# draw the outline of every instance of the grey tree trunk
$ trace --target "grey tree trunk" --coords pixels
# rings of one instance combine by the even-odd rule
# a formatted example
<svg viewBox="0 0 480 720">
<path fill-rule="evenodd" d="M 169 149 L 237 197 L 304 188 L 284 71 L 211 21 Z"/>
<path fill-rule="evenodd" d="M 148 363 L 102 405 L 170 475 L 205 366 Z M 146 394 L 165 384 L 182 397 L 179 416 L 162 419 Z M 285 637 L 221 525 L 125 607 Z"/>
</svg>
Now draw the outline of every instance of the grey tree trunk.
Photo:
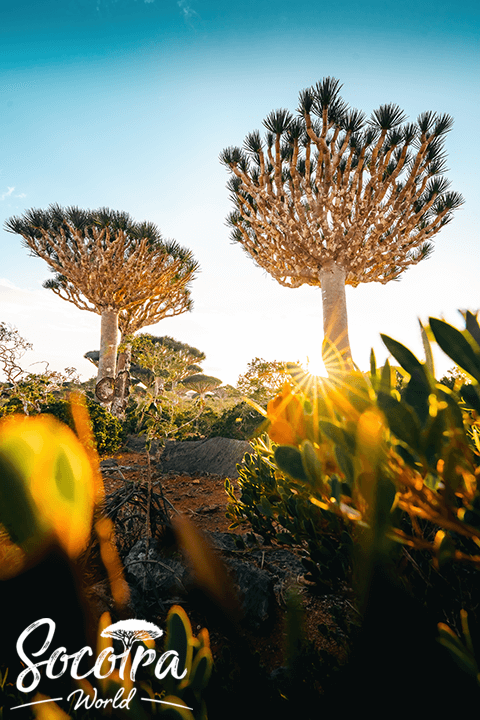
<svg viewBox="0 0 480 720">
<path fill-rule="evenodd" d="M 114 386 L 114 395 L 111 407 L 111 412 L 116 418 L 125 419 L 125 411 L 128 401 L 130 382 L 131 349 L 132 349 L 131 343 L 127 343 L 119 354 L 117 364 L 117 373 Z"/>
<path fill-rule="evenodd" d="M 164 380 L 162 377 L 156 376 L 154 378 L 153 392 L 153 396 L 156 397 L 162 393 L 163 393 L 164 387 Z"/>
<path fill-rule="evenodd" d="M 319 275 L 322 292 L 323 318 L 324 336 L 329 343 L 335 346 L 346 362 L 351 362 L 351 353 L 348 335 L 348 325 L 345 288 L 346 274 L 345 270 L 339 265 L 333 263 L 327 267 L 321 269 Z"/>
<path fill-rule="evenodd" d="M 101 314 L 101 329 L 100 352 L 97 379 L 97 383 L 107 376 L 114 380 L 116 376 L 116 361 L 118 342 L 118 311 L 111 308 L 105 308 Z"/>
<path fill-rule="evenodd" d="M 123 371 L 130 371 L 132 344 L 130 343 L 126 343 L 123 350 L 118 354 L 117 369 L 117 374 Z"/>
</svg>

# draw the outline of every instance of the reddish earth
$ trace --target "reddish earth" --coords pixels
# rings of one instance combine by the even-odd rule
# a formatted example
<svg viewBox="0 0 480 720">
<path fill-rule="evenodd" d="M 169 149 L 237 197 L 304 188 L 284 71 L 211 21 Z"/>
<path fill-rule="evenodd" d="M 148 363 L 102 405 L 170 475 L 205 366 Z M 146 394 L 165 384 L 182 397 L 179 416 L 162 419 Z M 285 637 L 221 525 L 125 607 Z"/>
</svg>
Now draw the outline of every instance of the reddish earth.
<svg viewBox="0 0 480 720">
<path fill-rule="evenodd" d="M 176 510 L 189 516 L 201 530 L 226 532 L 230 524 L 225 515 L 228 497 L 224 488 L 225 479 L 212 475 L 194 477 L 182 475 L 158 475 L 155 470 L 155 461 L 151 462 L 152 475 L 155 480 L 161 479 L 164 494 Z M 128 481 L 141 482 L 148 482 L 147 454 L 143 453 L 126 452 L 115 455 L 120 473 L 115 468 L 103 469 L 105 492 L 110 493 L 123 485 L 125 481 L 120 474 Z"/>
<path fill-rule="evenodd" d="M 175 509 L 190 518 L 199 530 L 228 532 L 229 522 L 225 515 L 228 498 L 224 488 L 225 479 L 218 476 L 212 475 L 194 477 L 182 475 L 157 475 L 153 459 L 151 466 L 153 479 L 161 481 L 165 496 Z M 315 594 L 312 584 L 305 580 L 300 587 L 304 614 L 305 635 L 319 649 L 341 654 L 341 650 L 330 640 L 326 639 L 319 629 L 319 625 L 323 624 L 333 629 L 335 624 L 328 612 L 328 602 L 325 597 Z M 285 608 L 279 607 L 272 626 L 268 629 L 268 636 L 245 631 L 245 637 L 252 649 L 259 652 L 263 663 L 269 671 L 284 664 L 285 626 Z M 125 481 L 148 482 L 148 461 L 146 453 L 124 452 L 114 455 L 119 467 L 103 468 L 106 495 L 123 486 Z M 194 631 L 207 624 L 210 633 L 213 653 L 223 645 L 225 639 L 219 631 L 189 607 L 188 612 Z M 247 524 L 242 532 L 250 530 Z M 352 617 L 355 612 L 351 605 Z M 236 480 L 232 478 L 234 485 Z"/>
</svg>

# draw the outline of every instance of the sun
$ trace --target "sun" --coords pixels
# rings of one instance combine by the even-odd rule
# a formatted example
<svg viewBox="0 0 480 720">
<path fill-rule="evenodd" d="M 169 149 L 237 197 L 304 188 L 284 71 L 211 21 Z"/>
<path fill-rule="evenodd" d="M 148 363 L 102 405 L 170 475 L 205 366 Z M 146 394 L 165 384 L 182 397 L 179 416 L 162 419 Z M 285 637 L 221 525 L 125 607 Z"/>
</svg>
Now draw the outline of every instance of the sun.
<svg viewBox="0 0 480 720">
<path fill-rule="evenodd" d="M 306 362 L 305 369 L 307 373 L 316 377 L 327 377 L 327 372 L 322 358 L 317 356 L 307 356 L 307 360 Z"/>
</svg>

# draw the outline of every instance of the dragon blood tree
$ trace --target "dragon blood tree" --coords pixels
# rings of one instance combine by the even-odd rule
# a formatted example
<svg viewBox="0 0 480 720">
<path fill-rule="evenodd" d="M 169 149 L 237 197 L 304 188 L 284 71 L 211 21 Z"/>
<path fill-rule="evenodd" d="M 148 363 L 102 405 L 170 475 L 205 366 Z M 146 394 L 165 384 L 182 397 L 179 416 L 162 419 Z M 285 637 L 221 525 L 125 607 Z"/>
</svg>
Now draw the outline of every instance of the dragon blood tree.
<svg viewBox="0 0 480 720">
<path fill-rule="evenodd" d="M 101 316 L 101 333 L 97 383 L 97 396 L 109 404 L 114 398 L 114 384 L 118 373 L 117 354 L 120 327 L 123 336 L 134 332 L 143 326 L 155 323 L 167 316 L 177 315 L 191 309 L 189 285 L 199 267 L 191 252 L 179 246 L 175 241 L 164 240 L 158 228 L 152 223 L 134 221 L 128 213 L 109 209 L 85 210 L 74 207 L 63 208 L 55 204 L 46 210 L 30 209 L 23 216 L 9 218 L 5 224 L 6 230 L 20 235 L 32 254 L 45 260 L 55 275 L 43 285 L 79 308 L 95 312 Z M 100 384 L 108 379 L 109 392 Z"/>
<path fill-rule="evenodd" d="M 143 333 L 136 336 L 132 342 L 132 356 L 137 368 L 152 374 L 153 393 L 155 397 L 166 387 L 171 390 L 175 390 L 178 383 L 187 377 L 202 372 L 199 363 L 205 360 L 205 353 L 194 347 L 168 336 L 157 337 L 147 333 Z"/>
<path fill-rule="evenodd" d="M 457 192 L 448 192 L 449 182 L 442 174 L 445 169 L 444 140 L 454 121 L 449 115 L 423 111 L 415 123 L 407 123 L 404 112 L 395 104 L 381 105 L 368 120 L 363 112 L 348 107 L 339 94 L 341 86 L 338 80 L 328 77 L 312 87 L 301 92 L 297 118 L 285 109 L 272 111 L 263 123 L 267 131 L 263 139 L 258 130 L 246 135 L 243 148 L 229 147 L 221 153 L 220 160 L 233 173 L 228 185 L 235 207 L 228 219 L 234 241 L 240 243 L 256 263 L 286 287 L 297 287 L 305 283 L 322 287 L 324 335 L 329 345 L 335 345 L 346 361 L 351 358 L 348 333 L 345 286 L 369 282 L 385 283 L 399 278 L 409 265 L 415 265 L 431 253 L 433 236 L 452 219 L 452 212 L 464 202 Z"/>
<path fill-rule="evenodd" d="M 194 390 L 199 398 L 202 405 L 205 403 L 205 398 L 207 393 L 213 393 L 221 384 L 221 380 L 212 376 L 207 376 L 200 373 L 188 376 L 181 381 L 181 384 L 184 385 L 187 390 Z"/>
<path fill-rule="evenodd" d="M 150 298 L 144 302 L 122 310 L 119 316 L 120 343 L 117 361 L 117 379 L 113 388 L 114 396 L 112 404 L 112 412 L 123 416 L 126 405 L 127 396 L 129 391 L 128 386 L 130 382 L 129 372 L 131 360 L 133 334 L 143 327 L 155 324 L 167 317 L 171 317 L 193 309 L 193 302 L 190 295 L 189 282 L 179 282 L 181 278 L 181 272 L 171 284 L 169 293 Z"/>
</svg>

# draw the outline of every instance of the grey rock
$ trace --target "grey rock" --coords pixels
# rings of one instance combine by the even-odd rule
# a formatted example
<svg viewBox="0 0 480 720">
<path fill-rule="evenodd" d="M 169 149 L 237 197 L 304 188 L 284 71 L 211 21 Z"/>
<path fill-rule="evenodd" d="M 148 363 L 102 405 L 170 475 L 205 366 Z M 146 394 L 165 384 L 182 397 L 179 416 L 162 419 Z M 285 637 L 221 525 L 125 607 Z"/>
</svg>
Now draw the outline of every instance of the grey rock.
<svg viewBox="0 0 480 720">
<path fill-rule="evenodd" d="M 131 434 L 127 436 L 127 439 L 124 445 L 125 449 L 134 452 L 142 452 L 146 450 L 146 443 L 147 439 L 145 435 L 135 435 Z M 151 455 L 158 451 L 159 446 L 159 442 L 156 440 L 152 440 L 150 449 Z"/>
<path fill-rule="evenodd" d="M 284 549 L 272 548 L 264 551 L 258 550 L 252 552 L 252 556 L 258 561 L 263 561 L 263 564 L 272 574 L 281 579 L 294 579 L 305 574 L 305 569 L 300 559 L 293 553 Z"/>
<path fill-rule="evenodd" d="M 213 532 L 206 534 L 207 539 L 220 555 L 239 598 L 243 612 L 242 625 L 248 629 L 259 630 L 271 617 L 277 600 L 281 602 L 284 588 L 292 583 L 296 583 L 303 570 L 300 560 L 291 551 L 266 547 L 260 548 L 239 550 L 235 542 L 235 536 L 229 533 Z M 172 604 L 186 602 L 189 590 L 196 585 L 186 562 L 179 556 L 166 556 L 152 540 L 146 553 L 145 540 L 139 540 L 130 550 L 124 561 L 126 578 L 131 588 L 131 604 L 134 612 L 140 615 L 153 606 L 167 608 Z"/>
<path fill-rule="evenodd" d="M 231 557 L 225 560 L 225 566 L 233 573 L 235 585 L 238 591 L 244 616 L 243 623 L 248 628 L 257 630 L 268 620 L 273 609 L 275 598 L 273 590 L 273 581 L 268 572 L 259 568 L 242 558 Z"/>
<path fill-rule="evenodd" d="M 114 458 L 110 458 L 100 461 L 100 468 L 102 469 L 113 468 L 118 466 L 118 461 Z"/>
<path fill-rule="evenodd" d="M 124 564 L 127 580 L 143 590 L 147 594 L 153 592 L 157 597 L 173 602 L 185 595 L 186 570 L 182 563 L 175 559 L 162 555 L 152 543 L 146 554 L 145 540 L 139 540 L 131 549 L 125 559 Z"/>
<path fill-rule="evenodd" d="M 224 477 L 237 478 L 236 464 L 241 462 L 245 453 L 250 449 L 249 442 L 218 437 L 204 440 L 179 442 L 167 441 L 158 461 L 161 473 L 175 473 L 191 475 L 206 474 L 214 474 Z"/>
<path fill-rule="evenodd" d="M 214 547 L 221 550 L 230 551 L 234 551 L 238 550 L 237 545 L 236 547 L 234 536 L 228 533 L 215 531 L 208 534 L 209 539 Z"/>
</svg>

